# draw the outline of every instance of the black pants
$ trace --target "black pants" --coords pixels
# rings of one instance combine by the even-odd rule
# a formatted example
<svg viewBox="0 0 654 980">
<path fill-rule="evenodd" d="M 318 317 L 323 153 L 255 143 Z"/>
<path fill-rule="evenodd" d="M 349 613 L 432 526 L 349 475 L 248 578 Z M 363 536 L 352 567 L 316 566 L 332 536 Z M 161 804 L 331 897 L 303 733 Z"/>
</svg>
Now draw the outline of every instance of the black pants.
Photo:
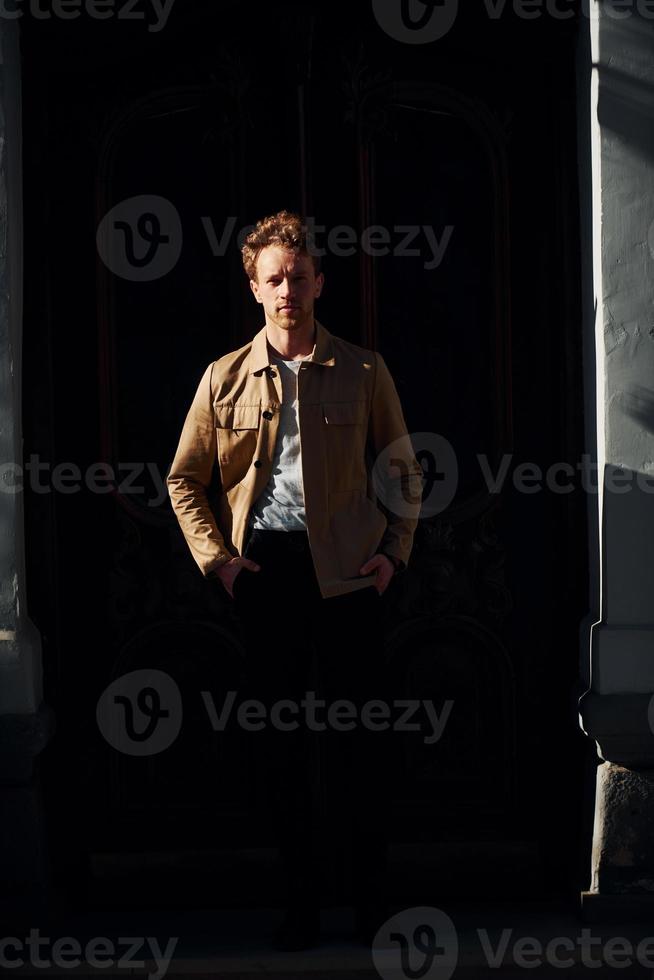
<svg viewBox="0 0 654 980">
<path fill-rule="evenodd" d="M 288 902 L 320 902 L 321 866 L 336 870 L 354 904 L 378 898 L 383 887 L 386 845 L 388 733 L 362 724 L 361 708 L 367 701 L 388 700 L 382 626 L 384 599 L 373 586 L 325 599 L 321 596 L 314 571 L 306 531 L 253 530 L 243 553 L 262 567 L 257 573 L 243 568 L 235 578 L 234 599 L 248 659 L 249 695 L 266 705 L 267 725 L 250 736 L 259 770 L 258 783 L 264 792 L 262 803 L 273 822 L 287 874 Z M 270 712 L 276 702 L 279 714 L 273 726 Z M 334 706 L 341 699 L 347 705 Z"/>
</svg>

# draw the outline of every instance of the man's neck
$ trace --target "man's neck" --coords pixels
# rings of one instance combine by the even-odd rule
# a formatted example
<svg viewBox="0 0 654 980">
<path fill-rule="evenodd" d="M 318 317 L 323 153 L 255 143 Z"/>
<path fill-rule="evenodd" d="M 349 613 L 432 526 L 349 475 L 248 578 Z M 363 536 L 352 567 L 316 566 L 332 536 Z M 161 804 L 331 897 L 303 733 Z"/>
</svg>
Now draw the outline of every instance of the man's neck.
<svg viewBox="0 0 654 980">
<path fill-rule="evenodd" d="M 270 324 L 266 326 L 267 345 L 273 353 L 286 360 L 294 360 L 310 355 L 316 342 L 317 329 L 314 320 L 306 326 L 293 331 L 287 331 L 281 330 Z"/>
</svg>

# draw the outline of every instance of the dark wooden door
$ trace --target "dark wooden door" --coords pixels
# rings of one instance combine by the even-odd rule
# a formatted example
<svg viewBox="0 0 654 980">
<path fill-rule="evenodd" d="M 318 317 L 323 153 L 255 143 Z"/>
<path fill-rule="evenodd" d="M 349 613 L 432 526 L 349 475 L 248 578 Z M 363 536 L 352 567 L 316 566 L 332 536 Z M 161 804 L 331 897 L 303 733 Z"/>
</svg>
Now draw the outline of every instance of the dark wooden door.
<svg viewBox="0 0 654 980">
<path fill-rule="evenodd" d="M 241 266 L 237 237 L 249 224 L 286 206 L 313 219 L 327 284 L 317 314 L 332 333 L 382 352 L 393 374 L 425 473 L 425 498 L 410 570 L 394 583 L 386 643 L 398 697 L 453 703 L 442 739 L 428 746 L 419 734 L 398 737 L 389 784 L 396 896 L 523 894 L 533 888 L 576 889 L 584 856 L 580 805 L 589 756 L 576 726 L 577 623 L 585 611 L 584 503 L 581 493 L 520 492 L 511 480 L 518 463 L 576 462 L 581 455 L 579 274 L 574 85 L 576 22 L 496 20 L 468 11 L 438 44 L 402 45 L 378 24 L 373 6 L 306 0 L 273 5 L 186 3 L 157 36 L 134 24 L 23 22 L 26 153 L 26 449 L 52 465 L 73 462 L 83 475 L 80 491 L 28 494 L 30 608 L 45 641 L 46 698 L 56 709 L 60 731 L 43 761 L 52 852 L 62 880 L 86 881 L 93 901 L 124 900 L 134 875 L 141 883 L 135 901 L 233 904 L 252 900 L 241 871 L 246 858 L 265 882 L 272 839 L 258 817 L 246 741 L 236 732 L 212 732 L 200 691 L 211 691 L 217 702 L 243 678 L 243 657 L 229 600 L 200 578 L 162 489 L 194 388 L 209 361 L 247 342 L 262 323 Z M 117 751 L 100 732 L 95 712 L 102 693 L 117 677 L 148 668 L 173 677 L 184 708 L 181 731 L 168 749 L 142 758 Z M 506 482 L 494 492 L 487 480 L 499 470 Z M 553 787 L 549 776 L 558 757 L 565 759 Z"/>
</svg>

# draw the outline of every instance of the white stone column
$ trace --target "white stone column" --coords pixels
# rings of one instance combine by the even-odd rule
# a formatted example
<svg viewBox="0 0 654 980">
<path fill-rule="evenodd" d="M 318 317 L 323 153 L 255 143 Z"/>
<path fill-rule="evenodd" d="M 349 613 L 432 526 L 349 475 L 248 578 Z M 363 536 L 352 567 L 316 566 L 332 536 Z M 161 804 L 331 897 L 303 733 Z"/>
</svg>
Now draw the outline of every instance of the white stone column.
<svg viewBox="0 0 654 980">
<path fill-rule="evenodd" d="M 619 915 L 639 907 L 651 914 L 654 897 L 654 867 L 650 840 L 654 817 L 654 736 L 651 703 L 654 692 L 654 3 L 618 0 L 587 0 L 583 28 L 589 43 L 580 47 L 580 182 L 586 275 L 591 279 L 584 284 L 586 336 L 586 409 L 588 449 L 597 452 L 599 495 L 589 498 L 592 546 L 596 544 L 597 579 L 596 616 L 584 644 L 589 689 L 580 702 L 582 728 L 596 741 L 602 761 L 598 773 L 591 890 L 582 896 L 587 918 Z"/>
<path fill-rule="evenodd" d="M 22 243 L 21 68 L 17 21 L 0 17 L 0 553 L 0 818 L 2 823 L 0 909 L 6 921 L 45 905 L 47 878 L 43 839 L 43 826 L 38 785 L 34 775 L 34 760 L 51 736 L 52 713 L 42 704 L 41 639 L 27 613 L 22 480 L 21 356 L 22 342 Z"/>
</svg>

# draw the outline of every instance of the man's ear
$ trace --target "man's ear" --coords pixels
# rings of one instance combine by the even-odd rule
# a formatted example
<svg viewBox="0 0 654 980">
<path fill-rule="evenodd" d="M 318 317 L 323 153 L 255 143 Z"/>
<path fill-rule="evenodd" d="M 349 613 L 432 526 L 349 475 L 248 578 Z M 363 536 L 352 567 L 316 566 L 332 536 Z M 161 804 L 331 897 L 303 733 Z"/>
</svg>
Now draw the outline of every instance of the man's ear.
<svg viewBox="0 0 654 980">
<path fill-rule="evenodd" d="M 316 298 L 320 296 L 324 285 L 324 274 L 320 273 L 316 278 Z"/>
<path fill-rule="evenodd" d="M 255 296 L 255 297 L 260 304 L 262 301 L 259 292 L 258 284 L 256 280 L 249 279 L 249 284 L 251 289 Z"/>
</svg>

